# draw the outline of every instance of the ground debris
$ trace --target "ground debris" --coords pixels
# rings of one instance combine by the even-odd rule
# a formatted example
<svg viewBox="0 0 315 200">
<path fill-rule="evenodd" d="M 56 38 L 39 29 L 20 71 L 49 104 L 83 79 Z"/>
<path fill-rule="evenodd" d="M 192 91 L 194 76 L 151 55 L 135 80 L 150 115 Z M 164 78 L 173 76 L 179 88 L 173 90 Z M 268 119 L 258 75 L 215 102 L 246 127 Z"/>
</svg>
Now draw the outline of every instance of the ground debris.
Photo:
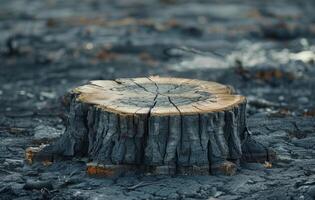
<svg viewBox="0 0 315 200">
<path fill-rule="evenodd" d="M 53 189 L 53 186 L 51 181 L 39 181 L 27 180 L 23 188 L 27 190 L 38 190 L 49 189 L 49 190 Z"/>
<path fill-rule="evenodd" d="M 50 126 L 40 125 L 34 128 L 34 140 L 35 140 L 40 143 L 41 143 L 45 142 L 50 141 L 57 138 L 62 134 L 64 130 L 60 130 Z"/>
<path fill-rule="evenodd" d="M 252 96 L 248 96 L 247 99 L 249 104 L 252 106 L 259 108 L 269 108 L 273 107 L 276 108 L 281 107 L 281 104 L 272 102 L 264 99 L 259 98 Z"/>
<path fill-rule="evenodd" d="M 137 169 L 137 167 L 132 165 L 105 165 L 92 162 L 88 163 L 87 164 L 86 173 L 91 176 L 102 177 L 116 177 L 120 175 L 129 171 L 132 171 Z"/>
<path fill-rule="evenodd" d="M 149 182 L 141 181 L 143 182 L 139 182 L 138 184 L 131 186 L 127 187 L 127 190 L 131 191 L 129 190 L 134 190 L 140 187 L 142 187 L 154 184 L 156 182 Z"/>
<path fill-rule="evenodd" d="M 87 1 L 50 1 L 2 0 L 0 8 L 0 177 L 0 199 L 175 199 L 310 199 L 314 198 L 315 151 L 312 145 L 315 135 L 315 96 L 314 37 L 315 33 L 314 18 L 315 6 L 313 0 L 306 0 L 299 2 L 286 0 L 278 2 L 241 0 L 219 2 L 215 1 L 190 1 L 168 0 L 133 1 L 118 0 L 105 3 L 99 0 Z M 193 176 L 185 175 L 172 177 L 145 175 L 138 175 L 133 172 L 122 174 L 114 178 L 108 177 L 98 178 L 86 174 L 86 160 L 48 161 L 46 166 L 41 163 L 29 165 L 21 162 L 25 154 L 25 149 L 35 143 L 34 135 L 36 127 L 45 126 L 41 131 L 49 130 L 55 128 L 59 134 L 68 121 L 67 111 L 69 106 L 62 107 L 58 98 L 67 93 L 69 89 L 85 84 L 90 80 L 108 79 L 150 76 L 148 75 L 172 76 L 214 81 L 233 86 L 241 94 L 248 97 L 247 118 L 250 132 L 256 140 L 274 149 L 278 157 L 277 161 L 272 162 L 272 168 L 265 168 L 263 164 L 251 163 L 246 166 L 241 165 L 235 176 Z M 50 181 L 54 189 L 50 189 L 50 184 L 35 187 L 36 189 L 23 189 L 25 181 Z M 155 183 L 130 190 L 126 189 L 141 183 Z M 189 52 L 178 49 L 182 47 L 195 50 Z M 64 98 L 65 105 L 70 105 L 69 98 Z M 81 172 L 70 177 L 71 173 L 78 170 Z M 257 98 L 268 101 L 257 102 Z M 30 160 L 35 156 L 30 152 Z"/>
<path fill-rule="evenodd" d="M 25 128 L 11 127 L 0 127 L 0 131 L 6 131 L 12 134 L 18 134 L 16 135 L 20 134 L 24 134 L 29 133 L 29 130 Z"/>
<path fill-rule="evenodd" d="M 287 40 L 294 39 L 298 37 L 308 36 L 309 33 L 310 35 L 310 31 L 308 27 L 302 24 L 294 23 L 289 23 L 282 21 L 277 23 L 272 24 L 268 24 L 261 26 L 261 30 L 262 36 L 269 39 L 282 40 Z"/>
<path fill-rule="evenodd" d="M 46 145 L 41 145 L 37 147 L 28 147 L 25 151 L 25 159 L 28 164 L 33 164 L 34 160 L 35 157 L 37 153 L 41 151 Z M 42 161 L 46 164 L 47 163 L 51 161 L 44 161 L 46 160 Z"/>
</svg>

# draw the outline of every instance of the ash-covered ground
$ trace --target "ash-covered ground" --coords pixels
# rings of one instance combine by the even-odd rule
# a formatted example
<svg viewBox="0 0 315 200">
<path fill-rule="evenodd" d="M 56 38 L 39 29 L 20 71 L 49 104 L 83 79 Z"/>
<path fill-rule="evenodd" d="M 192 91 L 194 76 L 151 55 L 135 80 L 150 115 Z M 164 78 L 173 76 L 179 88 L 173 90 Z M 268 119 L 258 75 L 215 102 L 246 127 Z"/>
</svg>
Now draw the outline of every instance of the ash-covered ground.
<svg viewBox="0 0 315 200">
<path fill-rule="evenodd" d="M 267 1 L 236 0 L 232 1 L 138 0 L 114 0 L 110 1 L 90 0 L 49 0 L 45 1 L 1 0 L 0 7 L 0 199 L 189 199 L 311 199 L 315 197 L 315 47 L 315 2 L 311 0 L 292 1 Z M 171 76 L 216 81 L 233 86 L 237 92 L 248 97 L 248 116 L 249 128 L 255 139 L 273 148 L 278 153 L 278 159 L 271 166 L 255 163 L 243 164 L 235 176 L 179 176 L 173 177 L 145 175 L 129 173 L 113 178 L 91 178 L 86 175 L 84 160 L 77 159 L 61 162 L 56 162 L 46 166 L 39 164 L 28 165 L 24 163 L 24 150 L 28 147 L 50 142 L 64 132 L 67 119 L 67 111 L 62 104 L 62 96 L 70 89 L 94 79 L 111 79 L 125 77 L 140 77 L 149 75 Z M 142 187 L 132 187 L 140 183 Z"/>
</svg>

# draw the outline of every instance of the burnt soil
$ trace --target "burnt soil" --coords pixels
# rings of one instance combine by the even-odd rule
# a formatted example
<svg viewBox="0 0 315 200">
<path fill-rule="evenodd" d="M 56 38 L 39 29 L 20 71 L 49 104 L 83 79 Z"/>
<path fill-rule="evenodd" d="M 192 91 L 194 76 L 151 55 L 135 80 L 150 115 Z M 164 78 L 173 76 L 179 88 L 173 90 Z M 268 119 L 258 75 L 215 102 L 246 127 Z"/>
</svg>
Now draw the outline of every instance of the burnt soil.
<svg viewBox="0 0 315 200">
<path fill-rule="evenodd" d="M 54 0 L 48 1 L 0 0 L 0 15 L 0 199 L 181 199 L 311 199 L 315 197 L 315 49 L 314 43 L 315 39 L 315 4 L 313 0 L 295 1 L 239 1 L 192 1 L 162 0 L 158 1 L 122 0 L 102 1 L 92 0 L 76 1 L 72 0 L 62 1 Z M 233 86 L 237 92 L 248 97 L 248 107 L 247 112 L 249 129 L 255 139 L 274 149 L 279 157 L 272 165 L 255 163 L 242 164 L 235 176 L 177 176 L 173 177 L 128 173 L 112 178 L 95 178 L 86 176 L 84 159 L 80 158 L 49 164 L 45 166 L 40 163 L 31 165 L 24 164 L 24 150 L 28 147 L 50 142 L 64 132 L 67 119 L 66 103 L 63 95 L 72 88 L 96 79 L 112 79 L 126 77 L 140 77 L 149 75 L 172 76 L 215 81 Z M 140 183 L 140 187 L 130 187 Z"/>
</svg>

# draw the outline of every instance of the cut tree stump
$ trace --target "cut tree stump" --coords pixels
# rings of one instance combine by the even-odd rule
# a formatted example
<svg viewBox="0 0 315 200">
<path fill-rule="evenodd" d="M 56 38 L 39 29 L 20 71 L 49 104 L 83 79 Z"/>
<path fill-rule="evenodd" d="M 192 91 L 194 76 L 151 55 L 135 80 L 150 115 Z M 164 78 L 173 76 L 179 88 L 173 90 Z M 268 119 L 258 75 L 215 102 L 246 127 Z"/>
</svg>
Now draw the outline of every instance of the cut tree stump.
<svg viewBox="0 0 315 200">
<path fill-rule="evenodd" d="M 88 166 L 92 174 L 98 172 L 113 174 L 112 170 L 117 168 L 112 165 L 123 166 L 137 166 L 145 171 L 157 174 L 216 174 L 221 173 L 230 175 L 235 173 L 238 164 L 242 157 L 242 144 L 246 142 L 249 135 L 247 130 L 245 113 L 246 97 L 234 94 L 230 87 L 217 83 L 190 79 L 157 77 L 150 77 L 129 79 L 103 80 L 92 81 L 88 84 L 75 89 L 69 94 L 70 102 L 69 121 L 66 132 L 54 143 L 46 147 L 38 153 L 37 158 L 52 157 L 60 157 L 87 156 L 91 162 L 96 163 L 97 170 Z M 102 169 L 98 166 L 111 166 L 110 170 Z"/>
</svg>

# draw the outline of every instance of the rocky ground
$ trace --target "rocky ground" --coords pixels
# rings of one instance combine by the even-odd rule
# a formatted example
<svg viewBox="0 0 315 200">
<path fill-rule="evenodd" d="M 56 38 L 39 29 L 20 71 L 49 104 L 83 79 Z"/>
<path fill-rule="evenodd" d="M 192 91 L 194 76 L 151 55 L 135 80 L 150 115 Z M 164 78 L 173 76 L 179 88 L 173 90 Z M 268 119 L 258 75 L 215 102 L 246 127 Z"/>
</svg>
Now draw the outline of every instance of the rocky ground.
<svg viewBox="0 0 315 200">
<path fill-rule="evenodd" d="M 315 199 L 315 44 L 315 4 L 313 0 L 295 1 L 255 1 L 245 0 L 224 1 L 146 0 L 115 0 L 109 1 L 89 0 L 75 1 L 49 0 L 45 1 L 1 0 L 0 15 L 0 199 L 218 199 Z M 122 77 L 136 77 L 149 75 L 172 76 L 216 81 L 233 86 L 237 92 L 248 97 L 248 113 L 249 129 L 257 140 L 273 148 L 278 153 L 278 159 L 270 166 L 259 164 L 243 164 L 235 176 L 180 176 L 172 177 L 135 174 L 126 174 L 113 178 L 94 178 L 86 176 L 84 162 L 80 160 L 57 162 L 47 166 L 40 164 L 28 165 L 24 163 L 24 151 L 27 147 L 49 142 L 64 132 L 68 112 L 62 105 L 62 96 L 70 89 L 94 79 L 112 79 Z"/>
</svg>

